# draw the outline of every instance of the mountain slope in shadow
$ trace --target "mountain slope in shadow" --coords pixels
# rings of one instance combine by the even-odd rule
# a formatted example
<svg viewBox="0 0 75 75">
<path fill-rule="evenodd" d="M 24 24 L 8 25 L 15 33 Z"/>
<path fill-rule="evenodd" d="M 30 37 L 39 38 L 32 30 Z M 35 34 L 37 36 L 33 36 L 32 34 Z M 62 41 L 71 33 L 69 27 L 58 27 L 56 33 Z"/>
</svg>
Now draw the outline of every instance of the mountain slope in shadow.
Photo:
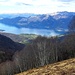
<svg viewBox="0 0 75 75">
<path fill-rule="evenodd" d="M 0 36 L 0 63 L 6 61 L 7 60 L 11 60 L 12 57 L 15 52 L 20 50 L 23 49 L 24 45 L 19 43 L 17 43 L 13 41 L 9 38 L 5 36 L 1 35 Z"/>
</svg>

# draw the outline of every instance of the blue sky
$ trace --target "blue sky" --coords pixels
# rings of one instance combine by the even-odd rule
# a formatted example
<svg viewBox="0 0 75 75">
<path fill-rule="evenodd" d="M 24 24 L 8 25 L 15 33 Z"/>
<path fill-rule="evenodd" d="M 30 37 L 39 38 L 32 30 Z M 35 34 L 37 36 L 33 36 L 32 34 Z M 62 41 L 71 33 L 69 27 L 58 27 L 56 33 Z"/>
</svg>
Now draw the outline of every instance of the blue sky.
<svg viewBox="0 0 75 75">
<path fill-rule="evenodd" d="M 42 14 L 52 13 L 60 11 L 66 11 L 75 12 L 75 0 L 0 0 L 0 13 L 29 13 Z"/>
</svg>

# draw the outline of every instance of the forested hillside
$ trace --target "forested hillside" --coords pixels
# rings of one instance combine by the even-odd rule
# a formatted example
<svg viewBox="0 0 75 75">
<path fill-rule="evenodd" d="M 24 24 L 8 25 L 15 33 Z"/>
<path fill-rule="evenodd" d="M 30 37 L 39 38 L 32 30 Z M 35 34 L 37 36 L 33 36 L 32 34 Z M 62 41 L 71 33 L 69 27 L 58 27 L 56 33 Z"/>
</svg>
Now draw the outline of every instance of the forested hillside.
<svg viewBox="0 0 75 75">
<path fill-rule="evenodd" d="M 13 41 L 9 38 L 5 36 L 1 35 L 0 36 L 0 63 L 1 63 L 8 60 L 12 60 L 12 59 L 13 54 L 17 51 L 21 51 L 19 50 L 23 49 L 24 45 L 19 43 L 17 43 Z"/>
<path fill-rule="evenodd" d="M 13 55 L 12 61 L 7 61 L 3 63 L 0 64 L 1 68 L 0 66 L 0 75 L 6 75 L 10 74 L 13 75 L 15 72 L 15 74 L 21 72 L 34 68 L 35 68 L 49 64 L 53 63 L 67 59 L 75 57 L 75 40 L 74 42 L 75 38 L 75 34 L 70 34 L 63 37 L 64 38 L 60 37 L 50 37 L 52 38 L 42 37 L 40 36 L 35 39 L 32 43 L 25 46 L 21 51 L 17 52 Z M 5 67 L 7 68 L 4 68 Z"/>
</svg>

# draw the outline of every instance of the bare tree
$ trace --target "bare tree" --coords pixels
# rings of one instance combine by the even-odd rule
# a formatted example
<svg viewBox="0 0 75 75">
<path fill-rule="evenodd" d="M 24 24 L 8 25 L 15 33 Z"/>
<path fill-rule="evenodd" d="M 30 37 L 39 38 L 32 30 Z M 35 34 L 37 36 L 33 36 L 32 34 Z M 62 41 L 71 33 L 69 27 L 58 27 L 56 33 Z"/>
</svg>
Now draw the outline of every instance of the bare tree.
<svg viewBox="0 0 75 75">
<path fill-rule="evenodd" d="M 11 61 L 7 61 L 1 64 L 0 72 L 0 75 L 14 75 L 14 67 L 12 62 Z"/>
</svg>

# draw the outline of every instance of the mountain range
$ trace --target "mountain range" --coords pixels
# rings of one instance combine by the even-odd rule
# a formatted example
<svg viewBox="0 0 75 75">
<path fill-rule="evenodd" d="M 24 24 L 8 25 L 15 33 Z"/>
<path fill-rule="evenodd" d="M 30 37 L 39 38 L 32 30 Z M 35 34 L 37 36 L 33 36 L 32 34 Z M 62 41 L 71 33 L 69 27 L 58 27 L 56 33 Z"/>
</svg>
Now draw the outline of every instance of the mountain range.
<svg viewBox="0 0 75 75">
<path fill-rule="evenodd" d="M 3 13 L 2 16 L 0 13 L 0 23 L 4 24 L 8 26 L 12 26 L 10 27 L 14 26 L 12 27 L 22 28 L 37 29 L 42 29 L 53 30 L 58 33 L 63 33 L 68 31 L 68 26 L 72 18 L 75 14 L 74 12 L 69 12 L 63 11 L 65 12 L 59 12 L 51 14 L 40 14 L 42 15 L 38 14 L 39 15 L 33 14 L 11 14 L 9 15 L 8 13 L 6 17 L 6 15 L 2 17 Z"/>
</svg>

